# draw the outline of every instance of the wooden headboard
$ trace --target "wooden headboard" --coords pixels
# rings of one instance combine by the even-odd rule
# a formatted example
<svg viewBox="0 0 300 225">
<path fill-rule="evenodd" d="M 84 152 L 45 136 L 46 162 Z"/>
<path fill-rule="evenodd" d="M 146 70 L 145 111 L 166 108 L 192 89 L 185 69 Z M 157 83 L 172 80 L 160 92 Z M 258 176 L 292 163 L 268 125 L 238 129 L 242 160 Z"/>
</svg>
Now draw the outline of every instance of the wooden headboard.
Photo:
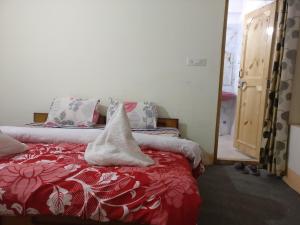
<svg viewBox="0 0 300 225">
<path fill-rule="evenodd" d="M 157 125 L 159 127 L 164 127 L 179 128 L 179 119 L 169 118 L 158 118 Z M 36 123 L 43 123 L 47 120 L 48 114 L 49 113 L 39 113 L 35 112 L 33 115 L 33 121 Z M 106 124 L 106 117 L 101 115 L 99 118 L 97 125 L 98 124 Z"/>
</svg>

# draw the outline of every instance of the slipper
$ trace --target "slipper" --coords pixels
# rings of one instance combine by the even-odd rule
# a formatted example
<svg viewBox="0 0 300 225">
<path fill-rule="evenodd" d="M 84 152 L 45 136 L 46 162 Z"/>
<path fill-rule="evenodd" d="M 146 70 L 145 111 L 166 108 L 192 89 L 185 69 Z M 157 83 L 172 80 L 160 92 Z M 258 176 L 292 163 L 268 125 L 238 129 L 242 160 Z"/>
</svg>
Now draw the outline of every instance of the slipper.
<svg viewBox="0 0 300 225">
<path fill-rule="evenodd" d="M 247 175 L 250 174 L 250 171 L 248 167 L 245 167 L 242 171 L 242 173 Z"/>
<path fill-rule="evenodd" d="M 243 162 L 239 162 L 234 164 L 234 168 L 237 170 L 244 170 L 245 168 L 245 164 Z"/>
<path fill-rule="evenodd" d="M 256 176 L 260 176 L 260 172 L 257 166 L 255 165 L 251 165 L 247 166 L 247 168 L 248 169 L 250 174 Z"/>
</svg>

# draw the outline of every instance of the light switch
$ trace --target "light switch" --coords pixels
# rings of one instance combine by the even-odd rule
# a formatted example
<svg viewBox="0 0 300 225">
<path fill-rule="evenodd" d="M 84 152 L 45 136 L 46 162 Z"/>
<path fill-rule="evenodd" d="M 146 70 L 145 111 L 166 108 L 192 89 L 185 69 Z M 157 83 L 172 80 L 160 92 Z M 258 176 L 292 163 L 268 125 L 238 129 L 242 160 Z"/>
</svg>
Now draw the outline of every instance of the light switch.
<svg viewBox="0 0 300 225">
<path fill-rule="evenodd" d="M 189 66 L 197 66 L 206 67 L 207 65 L 207 59 L 205 58 L 199 58 L 191 57 L 187 57 L 186 60 L 186 65 Z"/>
</svg>

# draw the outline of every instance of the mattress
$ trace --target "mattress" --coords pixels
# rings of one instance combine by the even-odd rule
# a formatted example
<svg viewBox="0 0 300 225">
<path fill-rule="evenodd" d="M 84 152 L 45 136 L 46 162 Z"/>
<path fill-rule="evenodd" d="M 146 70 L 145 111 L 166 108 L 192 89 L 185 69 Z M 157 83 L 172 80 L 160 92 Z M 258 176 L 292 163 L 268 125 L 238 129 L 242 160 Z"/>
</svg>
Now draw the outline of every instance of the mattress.
<svg viewBox="0 0 300 225">
<path fill-rule="evenodd" d="M 201 200 L 195 178 L 192 173 L 192 168 L 189 162 L 182 154 L 171 152 L 154 150 L 148 147 L 142 147 L 142 151 L 156 161 L 155 165 L 147 167 L 121 167 L 115 166 L 111 167 L 89 166 L 83 158 L 86 144 L 74 144 L 66 143 L 50 144 L 28 143 L 29 150 L 19 154 L 0 158 L 0 215 L 58 215 L 71 216 L 103 222 L 112 221 L 132 222 L 153 225 L 195 225 Z"/>
</svg>

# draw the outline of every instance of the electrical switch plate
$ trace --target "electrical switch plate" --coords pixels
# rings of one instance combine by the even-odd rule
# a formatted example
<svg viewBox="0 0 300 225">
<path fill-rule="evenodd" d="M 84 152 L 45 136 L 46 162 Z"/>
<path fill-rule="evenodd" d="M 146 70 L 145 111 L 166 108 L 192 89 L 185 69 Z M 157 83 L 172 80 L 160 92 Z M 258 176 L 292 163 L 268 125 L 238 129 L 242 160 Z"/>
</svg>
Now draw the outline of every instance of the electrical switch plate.
<svg viewBox="0 0 300 225">
<path fill-rule="evenodd" d="M 187 57 L 186 60 L 186 65 L 189 66 L 195 66 L 206 67 L 207 65 L 207 59 L 205 58 L 199 58 L 191 57 Z"/>
</svg>

